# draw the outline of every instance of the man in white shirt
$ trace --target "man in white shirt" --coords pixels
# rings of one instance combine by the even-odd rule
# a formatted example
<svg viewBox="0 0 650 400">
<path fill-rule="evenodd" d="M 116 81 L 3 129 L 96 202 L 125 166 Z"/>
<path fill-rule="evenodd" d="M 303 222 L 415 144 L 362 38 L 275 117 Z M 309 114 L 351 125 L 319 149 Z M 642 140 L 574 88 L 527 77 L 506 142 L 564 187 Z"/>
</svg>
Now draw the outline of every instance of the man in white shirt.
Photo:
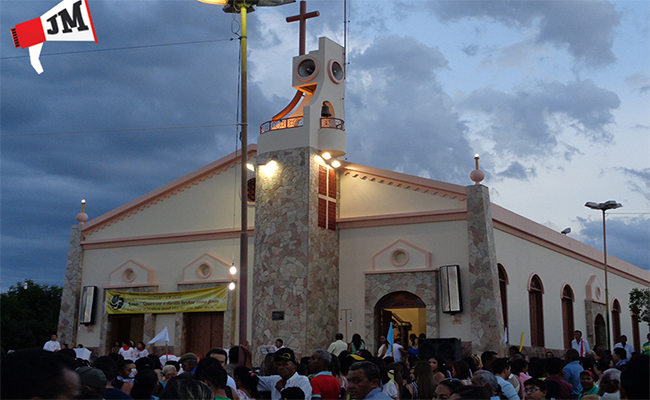
<svg viewBox="0 0 650 400">
<path fill-rule="evenodd" d="M 53 352 L 57 352 L 61 350 L 61 346 L 59 342 L 57 341 L 58 337 L 55 333 L 54 335 L 51 336 L 51 340 L 45 343 L 43 349 L 47 351 Z"/>
<path fill-rule="evenodd" d="M 614 348 L 623 348 L 626 350 L 627 354 L 627 360 L 630 360 L 632 356 L 632 352 L 636 351 L 634 350 L 633 346 L 628 343 L 627 344 L 627 339 L 626 335 L 622 335 L 620 338 L 620 342 L 615 344 Z"/>
<path fill-rule="evenodd" d="M 344 337 L 342 333 L 337 333 L 335 337 L 336 341 L 331 343 L 328 349 L 328 352 L 338 356 L 342 351 L 347 350 L 348 346 L 348 344 L 347 343 L 343 341 L 343 336 Z"/>
<path fill-rule="evenodd" d="M 294 353 L 290 348 L 283 348 L 275 352 L 275 364 L 278 375 L 266 376 L 259 376 L 258 390 L 265 391 L 271 391 L 271 400 L 281 400 L 281 390 L 290 387 L 299 387 L 305 393 L 305 400 L 312 400 L 312 390 L 310 382 L 308 378 L 297 373 L 297 364 Z"/>
<path fill-rule="evenodd" d="M 582 332 L 579 330 L 575 330 L 574 335 L 574 340 L 572 340 L 572 348 L 578 351 L 580 357 L 584 357 L 588 351 L 590 351 L 589 343 L 586 339 L 582 338 Z"/>
</svg>

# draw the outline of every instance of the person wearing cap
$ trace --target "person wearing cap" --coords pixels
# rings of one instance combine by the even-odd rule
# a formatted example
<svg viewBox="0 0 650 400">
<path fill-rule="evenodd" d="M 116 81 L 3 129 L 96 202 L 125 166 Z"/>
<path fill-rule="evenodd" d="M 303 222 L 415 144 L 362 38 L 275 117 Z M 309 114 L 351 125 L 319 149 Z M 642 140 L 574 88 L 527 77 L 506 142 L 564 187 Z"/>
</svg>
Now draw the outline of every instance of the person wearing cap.
<svg viewBox="0 0 650 400">
<path fill-rule="evenodd" d="M 183 372 L 188 372 L 195 373 L 198 362 L 197 360 L 198 360 L 197 356 L 193 353 L 186 353 L 178 360 L 181 365 Z"/>
<path fill-rule="evenodd" d="M 259 376 L 258 390 L 263 391 L 271 391 L 271 400 L 281 400 L 281 390 L 290 387 L 299 387 L 304 392 L 306 400 L 311 400 L 312 396 L 312 390 L 310 382 L 308 378 L 297 373 L 297 362 L 294 353 L 291 349 L 285 347 L 274 353 L 274 362 L 278 375 L 264 376 Z"/>
<path fill-rule="evenodd" d="M 587 370 L 583 370 L 580 374 L 580 382 L 582 389 L 578 395 L 578 399 L 581 400 L 584 396 L 589 395 L 595 395 L 596 397 L 590 396 L 597 399 L 598 391 L 598 387 L 595 383 L 595 376 L 593 372 Z"/>
<path fill-rule="evenodd" d="M 103 399 L 104 397 L 107 380 L 105 375 L 101 370 L 86 366 L 77 369 L 76 372 L 79 375 L 81 387 L 81 393 L 80 398 L 85 399 Z"/>
</svg>

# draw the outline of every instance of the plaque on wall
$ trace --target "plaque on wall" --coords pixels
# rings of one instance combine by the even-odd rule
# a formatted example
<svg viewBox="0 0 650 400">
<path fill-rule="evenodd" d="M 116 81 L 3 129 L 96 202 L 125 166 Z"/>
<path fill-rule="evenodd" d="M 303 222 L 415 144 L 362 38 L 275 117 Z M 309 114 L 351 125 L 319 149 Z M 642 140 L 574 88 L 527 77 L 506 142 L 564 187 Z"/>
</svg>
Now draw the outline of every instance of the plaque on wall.
<svg viewBox="0 0 650 400">
<path fill-rule="evenodd" d="M 272 314 L 272 321 L 277 321 L 284 320 L 284 311 L 273 311 Z"/>
</svg>

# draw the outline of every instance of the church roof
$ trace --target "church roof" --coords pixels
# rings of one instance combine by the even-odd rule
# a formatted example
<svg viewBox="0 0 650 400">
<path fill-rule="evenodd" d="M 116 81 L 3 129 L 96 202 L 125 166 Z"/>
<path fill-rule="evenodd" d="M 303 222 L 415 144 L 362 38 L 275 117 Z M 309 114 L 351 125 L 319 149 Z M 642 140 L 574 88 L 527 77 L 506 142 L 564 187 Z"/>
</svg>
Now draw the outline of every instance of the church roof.
<svg viewBox="0 0 650 400">
<path fill-rule="evenodd" d="M 494 228 L 547 248 L 602 269 L 603 252 L 581 242 L 492 203 L 492 213 Z M 240 164 L 240 151 L 230 154 L 102 215 L 87 222 L 82 229 L 85 235 L 91 234 L 139 212 L 172 196 Z M 466 199 L 466 188 L 463 186 L 349 162 L 342 162 L 341 173 L 347 176 L 393 187 L 457 200 L 464 203 Z M 447 220 L 467 220 L 467 208 L 458 208 L 428 212 L 404 213 L 392 215 L 369 216 L 358 218 L 342 218 L 338 221 L 340 229 L 386 225 L 423 223 Z M 610 255 L 608 259 L 608 265 L 615 273 L 646 285 L 650 284 L 647 272 L 638 267 Z M 251 144 L 248 148 L 248 159 L 256 157 L 257 144 Z"/>
</svg>

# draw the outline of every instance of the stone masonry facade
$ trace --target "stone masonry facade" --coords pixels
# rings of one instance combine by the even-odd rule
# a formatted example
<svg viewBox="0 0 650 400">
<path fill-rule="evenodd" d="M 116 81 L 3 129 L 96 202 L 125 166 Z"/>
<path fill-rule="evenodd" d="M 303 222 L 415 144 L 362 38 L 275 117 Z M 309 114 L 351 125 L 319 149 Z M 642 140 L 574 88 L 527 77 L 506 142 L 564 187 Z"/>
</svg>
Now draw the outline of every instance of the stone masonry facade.
<svg viewBox="0 0 650 400">
<path fill-rule="evenodd" d="M 275 160 L 278 166 L 276 171 L 267 175 L 262 171 L 258 172 L 256 182 L 255 245 L 254 266 L 252 332 L 253 350 L 259 346 L 272 344 L 277 337 L 282 338 L 285 346 L 293 349 L 297 356 L 304 355 L 330 341 L 338 329 L 339 239 L 338 231 L 318 228 L 318 165 L 315 160 L 316 150 L 308 147 L 264 153 L 259 156 L 260 164 Z M 284 312 L 283 320 L 272 320 L 273 311 Z"/>
<path fill-rule="evenodd" d="M 71 231 L 70 243 L 66 267 L 66 271 L 60 309 L 58 326 L 57 330 L 60 343 L 68 343 L 72 344 L 76 343 L 76 322 L 78 317 L 79 301 L 81 294 L 82 260 L 83 253 L 81 245 L 82 225 L 73 225 Z"/>
<path fill-rule="evenodd" d="M 498 271 L 489 193 L 489 189 L 482 185 L 467 186 L 467 213 L 468 235 L 469 274 L 471 330 L 472 350 L 479 353 L 487 350 L 500 351 L 504 345 L 505 329 L 500 297 L 500 288 L 498 278 Z"/>
</svg>

